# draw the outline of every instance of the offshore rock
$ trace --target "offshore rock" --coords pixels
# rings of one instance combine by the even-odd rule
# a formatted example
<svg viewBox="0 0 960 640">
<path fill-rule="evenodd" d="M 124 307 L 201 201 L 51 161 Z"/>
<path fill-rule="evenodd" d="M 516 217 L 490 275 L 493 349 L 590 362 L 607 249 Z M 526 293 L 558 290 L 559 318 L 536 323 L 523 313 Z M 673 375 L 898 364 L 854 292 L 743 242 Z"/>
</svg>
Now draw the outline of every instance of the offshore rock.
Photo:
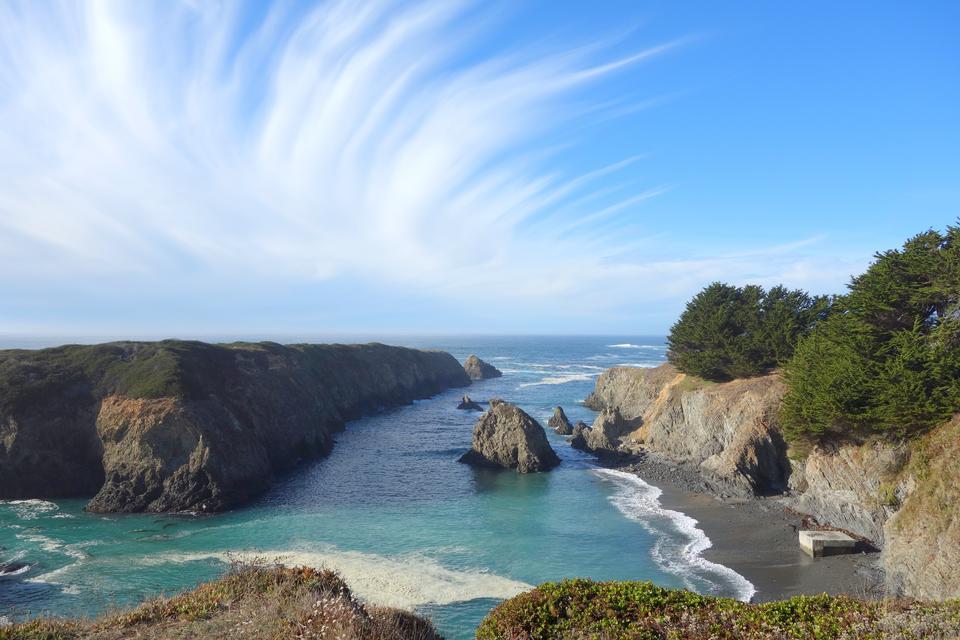
<svg viewBox="0 0 960 640">
<path fill-rule="evenodd" d="M 500 400 L 491 400 L 489 410 L 482 415 L 474 426 L 472 448 L 458 461 L 478 466 L 513 468 L 520 473 L 547 471 L 558 465 L 560 461 L 547 440 L 544 429 L 536 420 L 514 405 Z"/>
<path fill-rule="evenodd" d="M 548 421 L 548 426 L 554 430 L 559 435 L 571 435 L 573 432 L 573 427 L 562 408 L 563 407 L 557 406 L 552 417 Z"/>
<path fill-rule="evenodd" d="M 464 363 L 463 368 L 470 379 L 475 381 L 480 380 L 494 378 L 502 376 L 502 372 L 497 369 L 493 366 L 485 362 L 475 355 L 470 355 Z"/>
<path fill-rule="evenodd" d="M 275 475 L 304 460 L 326 455 L 346 421 L 470 383 L 463 369 L 449 353 L 375 345 L 281 345 L 274 343 L 238 343 L 223 345 L 171 340 L 159 342 L 128 342 L 0 352 L 0 499 L 90 497 L 87 509 L 98 512 L 221 511 L 241 504 L 267 489 Z"/>
<path fill-rule="evenodd" d="M 477 403 L 471 399 L 468 395 L 464 395 L 461 401 L 457 407 L 458 410 L 479 411 L 483 411 L 483 408 Z"/>
</svg>

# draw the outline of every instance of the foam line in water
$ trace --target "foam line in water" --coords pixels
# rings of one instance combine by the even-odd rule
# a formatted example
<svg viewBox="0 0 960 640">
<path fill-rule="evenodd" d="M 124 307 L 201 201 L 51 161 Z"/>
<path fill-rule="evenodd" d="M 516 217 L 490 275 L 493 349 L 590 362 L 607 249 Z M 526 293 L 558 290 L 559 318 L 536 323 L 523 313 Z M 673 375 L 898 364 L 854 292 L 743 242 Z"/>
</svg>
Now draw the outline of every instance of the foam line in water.
<svg viewBox="0 0 960 640">
<path fill-rule="evenodd" d="M 633 349 L 643 349 L 660 350 L 665 349 L 665 345 L 640 345 L 629 343 L 621 343 L 617 344 L 607 345 L 608 348 Z"/>
<path fill-rule="evenodd" d="M 518 386 L 521 388 L 544 385 L 555 385 L 564 384 L 577 381 L 588 381 L 597 376 L 598 372 L 580 373 L 551 376 L 547 376 L 536 382 L 524 383 Z"/>
<path fill-rule="evenodd" d="M 187 562 L 212 559 L 220 561 L 266 559 L 290 566 L 308 566 L 335 570 L 343 577 L 358 598 L 371 603 L 410 610 L 423 605 L 443 605 L 483 598 L 507 599 L 532 588 L 531 585 L 477 569 L 453 570 L 442 565 L 432 558 L 417 554 L 389 557 L 354 551 L 342 551 L 331 548 L 318 551 L 284 550 L 280 551 L 185 553 L 160 554 L 145 558 L 140 562 L 151 565 L 167 562 Z"/>
<path fill-rule="evenodd" d="M 659 501 L 662 490 L 646 482 L 634 474 L 610 469 L 593 469 L 594 473 L 616 485 L 617 491 L 609 501 L 628 518 L 640 523 L 649 531 L 659 537 L 651 553 L 654 560 L 662 569 L 681 578 L 687 587 L 696 591 L 714 591 L 716 587 L 727 587 L 733 590 L 736 598 L 748 602 L 756 592 L 754 585 L 744 577 L 730 568 L 703 558 L 702 553 L 712 546 L 712 542 L 698 526 L 697 520 L 681 512 L 664 508 Z M 653 519 L 662 519 L 670 523 L 674 535 L 670 536 L 652 525 Z M 683 538 L 679 545 L 674 536 Z"/>
</svg>

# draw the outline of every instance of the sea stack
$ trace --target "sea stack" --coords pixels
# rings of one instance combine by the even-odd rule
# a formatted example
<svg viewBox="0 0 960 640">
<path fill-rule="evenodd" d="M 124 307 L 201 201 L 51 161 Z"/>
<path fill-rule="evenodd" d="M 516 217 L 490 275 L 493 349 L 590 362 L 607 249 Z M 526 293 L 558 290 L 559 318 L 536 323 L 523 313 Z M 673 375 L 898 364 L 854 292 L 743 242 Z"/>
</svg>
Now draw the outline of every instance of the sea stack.
<svg viewBox="0 0 960 640">
<path fill-rule="evenodd" d="M 548 442 L 543 427 L 529 415 L 514 405 L 497 399 L 490 401 L 490 409 L 482 415 L 474 426 L 472 448 L 458 461 L 478 466 L 512 468 L 521 473 L 548 471 L 559 464 L 560 460 Z"/>
<path fill-rule="evenodd" d="M 464 395 L 461 401 L 457 407 L 458 410 L 477 411 L 483 411 L 483 408 L 476 402 L 471 399 L 468 395 Z"/>
<path fill-rule="evenodd" d="M 573 432 L 573 427 L 561 406 L 557 406 L 552 417 L 548 420 L 548 426 L 554 430 L 559 435 L 571 435 Z"/>
<path fill-rule="evenodd" d="M 479 380 L 500 377 L 503 373 L 493 366 L 485 362 L 475 355 L 470 355 L 464 363 L 464 369 L 471 380 Z"/>
</svg>

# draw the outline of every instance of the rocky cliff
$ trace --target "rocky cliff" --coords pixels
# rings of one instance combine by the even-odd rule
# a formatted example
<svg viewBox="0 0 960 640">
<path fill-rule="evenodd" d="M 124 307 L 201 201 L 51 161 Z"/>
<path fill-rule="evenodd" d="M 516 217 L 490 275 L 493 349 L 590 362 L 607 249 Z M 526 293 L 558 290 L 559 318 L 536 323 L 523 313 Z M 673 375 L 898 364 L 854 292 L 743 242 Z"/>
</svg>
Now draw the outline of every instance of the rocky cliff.
<svg viewBox="0 0 960 640">
<path fill-rule="evenodd" d="M 960 597 L 960 496 L 960 419 L 954 420 L 918 442 L 898 443 L 879 441 L 822 443 L 801 456 L 790 450 L 780 432 L 777 415 L 784 388 L 777 374 L 717 384 L 685 376 L 669 364 L 652 369 L 612 368 L 600 376 L 585 404 L 605 415 L 617 409 L 625 422 L 636 421 L 637 427 L 606 444 L 584 432 L 586 447 L 602 454 L 613 448 L 621 452 L 654 451 L 677 463 L 692 466 L 720 493 L 779 496 L 787 506 L 815 517 L 819 522 L 844 529 L 868 539 L 881 548 L 890 592 L 936 599 Z"/>
<path fill-rule="evenodd" d="M 152 343 L 131 342 L 0 352 L 0 498 L 49 498 L 92 495 L 88 508 L 95 511 L 218 511 L 237 505 L 264 491 L 275 475 L 302 460 L 326 454 L 332 446 L 332 436 L 348 420 L 434 394 L 449 387 L 470 384 L 462 367 L 450 354 L 378 345 L 281 345 L 272 343 L 213 345 L 196 342 L 167 341 Z"/>
<path fill-rule="evenodd" d="M 713 384 L 691 378 L 679 372 L 670 364 L 651 369 L 624 367 L 608 370 L 598 378 L 595 391 L 587 398 L 586 405 L 596 410 L 618 410 L 624 420 L 639 425 L 614 444 L 627 450 L 640 447 L 659 452 L 676 462 L 695 466 L 707 479 L 730 492 L 744 494 L 766 494 L 782 492 L 787 486 L 790 469 L 785 446 L 776 427 L 776 411 L 784 389 L 778 377 L 774 375 L 720 384 Z"/>
</svg>

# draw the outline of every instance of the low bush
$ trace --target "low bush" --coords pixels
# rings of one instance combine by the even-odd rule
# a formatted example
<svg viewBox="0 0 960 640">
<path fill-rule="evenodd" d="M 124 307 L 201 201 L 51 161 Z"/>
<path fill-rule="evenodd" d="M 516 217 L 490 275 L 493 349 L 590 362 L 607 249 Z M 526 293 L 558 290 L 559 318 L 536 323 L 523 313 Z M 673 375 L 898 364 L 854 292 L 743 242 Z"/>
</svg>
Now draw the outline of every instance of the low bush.
<svg viewBox="0 0 960 640">
<path fill-rule="evenodd" d="M 799 596 L 781 601 L 759 604 L 749 604 L 730 599 L 703 596 L 687 591 L 658 587 L 649 582 L 596 582 L 580 579 L 545 584 L 502 603 L 488 614 L 476 632 L 478 640 L 696 640 L 707 638 L 714 640 L 808 639 L 819 640 L 954 638 L 960 633 L 960 601 L 932 604 L 901 601 L 864 601 L 845 596 Z"/>
</svg>

